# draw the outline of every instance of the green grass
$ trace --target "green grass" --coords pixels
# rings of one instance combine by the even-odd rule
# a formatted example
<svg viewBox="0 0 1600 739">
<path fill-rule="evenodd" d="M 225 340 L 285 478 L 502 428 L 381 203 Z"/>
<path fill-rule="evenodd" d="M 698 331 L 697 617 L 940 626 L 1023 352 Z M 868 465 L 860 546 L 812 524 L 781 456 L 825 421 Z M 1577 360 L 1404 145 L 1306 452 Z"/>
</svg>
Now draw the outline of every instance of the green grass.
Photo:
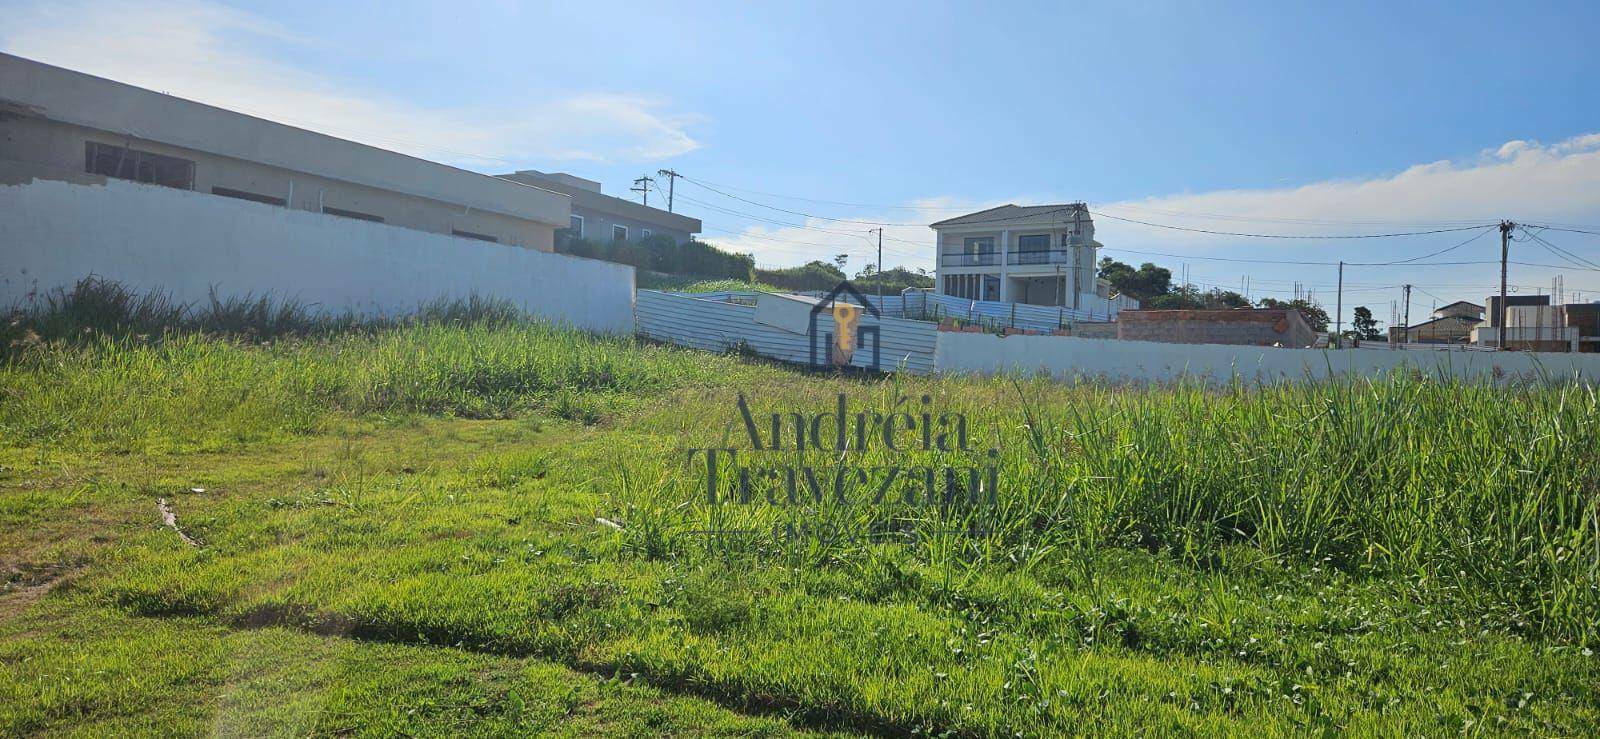
<svg viewBox="0 0 1600 739">
<path fill-rule="evenodd" d="M 1583 384 L 1495 387 L 1401 373 L 1379 380 L 1226 387 L 1063 385 L 1032 379 L 836 378 L 511 320 L 461 319 L 332 328 L 271 341 L 193 330 L 143 339 L 117 334 L 31 345 L 0 368 L 0 566 L 10 576 L 0 600 L 0 733 L 318 734 L 922 733 L 979 736 L 1109 733 L 1595 734 L 1600 728 L 1600 527 L 1599 399 Z M 911 503 L 708 506 L 689 448 L 747 446 L 733 401 L 743 391 L 757 412 L 827 410 L 842 391 L 853 410 L 891 411 L 900 397 L 967 414 L 975 447 L 999 447 L 995 506 Z M 709 526 L 764 528 L 825 523 L 861 530 L 891 522 L 923 536 L 893 541 L 719 539 L 693 533 Z M 842 456 L 852 466 L 970 463 L 947 453 L 866 449 Z M 832 467 L 838 454 L 747 455 L 745 459 Z M 167 498 L 196 549 L 162 524 L 155 499 Z M 935 536 L 936 528 L 982 526 L 974 537 Z"/>
</svg>

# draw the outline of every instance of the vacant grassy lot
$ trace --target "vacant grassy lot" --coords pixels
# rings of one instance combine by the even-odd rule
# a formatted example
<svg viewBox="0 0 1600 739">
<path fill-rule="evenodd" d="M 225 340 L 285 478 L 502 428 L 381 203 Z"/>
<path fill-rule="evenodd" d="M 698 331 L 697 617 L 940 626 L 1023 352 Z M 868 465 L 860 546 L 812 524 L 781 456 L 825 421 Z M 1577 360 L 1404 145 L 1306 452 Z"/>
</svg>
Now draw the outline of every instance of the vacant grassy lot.
<svg viewBox="0 0 1600 739">
<path fill-rule="evenodd" d="M 1582 384 L 1503 389 L 1401 374 L 1383 381 L 1280 386 L 1126 388 L 1010 380 L 834 378 L 618 339 L 596 339 L 527 322 L 469 316 L 249 339 L 195 329 L 145 336 L 89 331 L 69 342 L 27 339 L 9 349 L 0 380 L 0 734 L 786 734 L 794 732 L 997 736 L 1096 733 L 1594 734 L 1600 730 L 1600 398 Z M 755 488 L 749 502 L 707 503 L 703 448 L 739 448 L 739 464 L 809 465 L 818 470 L 993 464 L 999 487 L 964 477 L 958 501 L 908 498 L 901 487 L 870 503 Z M 831 411 L 842 392 L 852 412 L 964 413 L 975 454 L 933 449 L 753 452 L 735 402 L 742 392 L 754 414 Z M 790 530 L 797 536 L 708 536 L 704 529 Z M 162 499 L 195 547 L 163 522 Z"/>
</svg>

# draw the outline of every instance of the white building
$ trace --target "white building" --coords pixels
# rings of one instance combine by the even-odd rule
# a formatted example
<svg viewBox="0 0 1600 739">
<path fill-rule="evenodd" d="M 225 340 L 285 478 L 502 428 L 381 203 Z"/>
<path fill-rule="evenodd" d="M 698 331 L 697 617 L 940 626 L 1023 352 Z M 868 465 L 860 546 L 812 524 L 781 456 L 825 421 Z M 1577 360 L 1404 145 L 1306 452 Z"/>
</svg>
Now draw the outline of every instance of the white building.
<svg viewBox="0 0 1600 739">
<path fill-rule="evenodd" d="M 1094 239 L 1094 224 L 1084 203 L 1029 206 L 1005 205 L 930 224 L 937 234 L 936 290 L 942 294 L 974 300 L 999 301 L 1110 313 L 1123 308 L 1138 308 L 1136 299 L 1113 295 L 1109 284 L 1097 278 L 1098 250 L 1102 245 Z"/>
</svg>

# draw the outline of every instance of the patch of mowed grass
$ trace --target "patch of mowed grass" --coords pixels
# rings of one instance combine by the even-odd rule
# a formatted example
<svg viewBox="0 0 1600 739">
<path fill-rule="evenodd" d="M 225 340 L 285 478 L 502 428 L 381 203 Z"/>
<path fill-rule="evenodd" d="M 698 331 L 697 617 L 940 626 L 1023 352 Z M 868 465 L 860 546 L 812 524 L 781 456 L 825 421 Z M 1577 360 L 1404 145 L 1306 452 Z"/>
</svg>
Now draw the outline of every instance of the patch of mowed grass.
<svg viewBox="0 0 1600 739">
<path fill-rule="evenodd" d="M 50 601 L 32 613 L 0 624 L 0 732 L 6 735 L 161 736 L 218 734 L 228 736 L 564 736 L 682 734 L 729 736 L 787 736 L 796 732 L 780 719 L 743 716 L 704 700 L 670 695 L 622 677 L 588 674 L 544 662 L 446 648 L 374 643 L 275 627 L 235 629 L 197 618 L 141 619 L 70 595 Z"/>
</svg>

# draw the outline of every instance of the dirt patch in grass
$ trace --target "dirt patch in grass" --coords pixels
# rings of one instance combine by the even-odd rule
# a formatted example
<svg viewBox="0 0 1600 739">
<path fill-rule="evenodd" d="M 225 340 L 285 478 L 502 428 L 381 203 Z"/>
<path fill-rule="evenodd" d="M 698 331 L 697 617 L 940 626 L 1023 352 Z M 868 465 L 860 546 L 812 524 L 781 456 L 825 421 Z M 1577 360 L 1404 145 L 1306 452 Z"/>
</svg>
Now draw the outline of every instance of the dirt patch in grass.
<svg viewBox="0 0 1600 739">
<path fill-rule="evenodd" d="M 70 580 L 71 576 L 82 569 L 82 564 L 40 564 L 19 563 L 3 565 L 4 584 L 0 586 L 0 622 L 8 620 L 22 613 L 44 596 Z"/>
</svg>

